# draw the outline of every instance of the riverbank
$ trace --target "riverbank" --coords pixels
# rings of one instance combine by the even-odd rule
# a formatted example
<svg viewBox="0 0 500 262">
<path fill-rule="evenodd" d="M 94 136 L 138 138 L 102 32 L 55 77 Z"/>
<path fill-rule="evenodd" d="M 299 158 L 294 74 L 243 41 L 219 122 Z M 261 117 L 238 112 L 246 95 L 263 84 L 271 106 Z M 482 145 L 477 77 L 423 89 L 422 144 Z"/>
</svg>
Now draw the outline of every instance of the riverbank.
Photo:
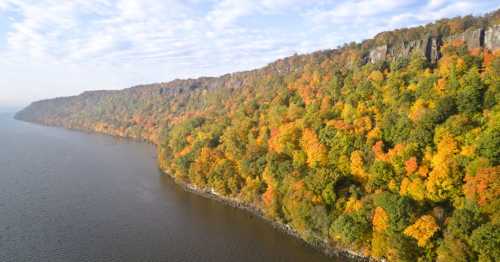
<svg viewBox="0 0 500 262">
<path fill-rule="evenodd" d="M 237 199 L 222 196 L 211 192 L 211 191 L 199 189 L 191 185 L 177 179 L 169 174 L 165 171 L 160 169 L 164 175 L 168 176 L 175 181 L 175 183 L 186 191 L 203 197 L 211 199 L 232 207 L 244 210 L 270 224 L 274 228 L 283 232 L 290 236 L 295 238 L 321 252 L 329 257 L 341 259 L 343 258 L 347 258 L 352 260 L 361 262 L 376 261 L 357 252 L 339 247 L 333 247 L 327 242 L 318 239 L 314 242 L 310 242 L 303 238 L 289 225 L 277 222 L 269 219 L 263 214 L 261 210 L 256 207 L 243 203 Z"/>
</svg>

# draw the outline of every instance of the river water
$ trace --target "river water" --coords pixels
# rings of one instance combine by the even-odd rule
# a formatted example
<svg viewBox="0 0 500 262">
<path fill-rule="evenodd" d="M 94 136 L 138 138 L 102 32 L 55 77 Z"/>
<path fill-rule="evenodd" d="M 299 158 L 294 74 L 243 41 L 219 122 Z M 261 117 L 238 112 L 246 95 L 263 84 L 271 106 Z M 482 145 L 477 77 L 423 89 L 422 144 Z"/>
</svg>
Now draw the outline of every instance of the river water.
<svg viewBox="0 0 500 262">
<path fill-rule="evenodd" d="M 48 127 L 13 120 L 11 115 L 0 113 L 0 261 L 6 262 L 33 261 L 67 262 L 76 261 L 149 261 L 242 261 L 334 261 L 298 240 L 272 228 L 268 223 L 248 213 L 184 191 L 158 170 L 156 164 L 154 147 L 148 144 L 101 135 L 78 132 L 60 128 Z"/>
</svg>

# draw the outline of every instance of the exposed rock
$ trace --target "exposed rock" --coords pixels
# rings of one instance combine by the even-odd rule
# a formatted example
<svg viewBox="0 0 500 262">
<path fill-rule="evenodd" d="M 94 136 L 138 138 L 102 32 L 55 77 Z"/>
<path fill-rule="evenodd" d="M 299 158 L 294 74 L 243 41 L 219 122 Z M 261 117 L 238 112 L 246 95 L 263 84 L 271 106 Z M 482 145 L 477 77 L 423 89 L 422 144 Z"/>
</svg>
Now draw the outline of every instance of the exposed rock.
<svg viewBox="0 0 500 262">
<path fill-rule="evenodd" d="M 436 64 L 440 57 L 440 47 L 442 46 L 442 42 L 440 38 L 429 38 L 427 41 L 427 46 L 425 52 L 425 56 L 431 64 Z"/>
<path fill-rule="evenodd" d="M 480 28 L 482 29 L 470 30 L 465 32 L 464 35 L 464 40 L 468 47 L 469 48 L 471 49 L 480 48 L 483 46 L 484 36 L 484 29 Z"/>
<path fill-rule="evenodd" d="M 384 45 L 376 47 L 374 49 L 370 51 L 369 56 L 369 61 L 372 63 L 374 63 L 385 60 L 387 55 L 388 46 L 387 45 Z"/>
<path fill-rule="evenodd" d="M 495 25 L 485 30 L 484 28 L 474 29 L 470 29 L 460 34 L 449 36 L 442 38 L 440 36 L 436 37 L 430 37 L 423 39 L 396 43 L 390 46 L 386 45 L 378 46 L 370 50 L 367 57 L 365 57 L 365 62 L 375 63 L 377 62 L 404 57 L 409 57 L 413 52 L 417 52 L 425 56 L 430 63 L 435 64 L 440 59 L 441 55 L 440 51 L 443 43 L 455 40 L 460 40 L 464 42 L 468 49 L 486 48 L 493 51 L 500 48 L 500 25 Z"/>
<path fill-rule="evenodd" d="M 485 31 L 484 38 L 484 46 L 489 49 L 492 50 L 496 50 L 500 48 L 500 25 L 496 25 L 489 28 Z"/>
<path fill-rule="evenodd" d="M 450 36 L 445 38 L 445 42 L 447 41 L 460 40 L 464 42 L 467 46 L 470 49 L 481 48 L 483 45 L 484 35 L 484 31 L 481 27 L 480 29 L 472 29 L 468 30 L 463 33 L 455 35 Z"/>
<path fill-rule="evenodd" d="M 394 46 L 394 48 L 391 48 L 391 56 L 394 58 L 409 57 L 414 50 L 418 50 L 424 54 L 424 48 L 421 48 L 426 45 L 425 40 L 414 40 L 416 41 L 403 42 L 398 45 Z"/>
<path fill-rule="evenodd" d="M 442 44 L 441 38 L 430 38 L 411 41 L 406 41 L 396 44 L 393 46 L 389 47 L 385 45 L 377 47 L 371 50 L 369 54 L 369 62 L 373 63 L 384 60 L 388 59 L 392 59 L 408 57 L 414 52 L 419 53 L 424 56 L 432 63 L 436 63 L 440 56 L 440 48 Z"/>
<path fill-rule="evenodd" d="M 428 58 L 430 57 L 430 38 L 426 38 L 426 39 L 417 40 L 413 41 L 410 42 L 409 47 L 407 54 L 404 55 L 408 56 L 412 54 L 410 53 L 417 52 Z"/>
</svg>

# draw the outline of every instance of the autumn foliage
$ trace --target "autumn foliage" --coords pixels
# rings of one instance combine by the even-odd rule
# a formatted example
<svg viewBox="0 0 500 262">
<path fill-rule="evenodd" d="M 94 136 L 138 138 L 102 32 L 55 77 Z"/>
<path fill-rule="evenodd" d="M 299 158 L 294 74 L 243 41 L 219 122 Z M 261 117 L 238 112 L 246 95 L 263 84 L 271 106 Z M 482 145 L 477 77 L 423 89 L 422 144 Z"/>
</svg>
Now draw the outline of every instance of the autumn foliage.
<svg viewBox="0 0 500 262">
<path fill-rule="evenodd" d="M 439 226 L 436 223 L 434 218 L 430 215 L 424 215 L 418 219 L 414 224 L 408 227 L 404 230 L 404 234 L 416 239 L 419 246 L 423 247 L 427 244 L 429 239 L 439 230 Z"/>
</svg>

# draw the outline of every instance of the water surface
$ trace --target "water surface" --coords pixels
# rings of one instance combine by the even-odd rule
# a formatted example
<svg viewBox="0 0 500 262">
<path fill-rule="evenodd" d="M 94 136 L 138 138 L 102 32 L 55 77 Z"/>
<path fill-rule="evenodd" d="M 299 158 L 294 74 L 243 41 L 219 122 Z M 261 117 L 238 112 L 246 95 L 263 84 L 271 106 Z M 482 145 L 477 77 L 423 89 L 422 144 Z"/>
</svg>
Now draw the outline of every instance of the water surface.
<svg viewBox="0 0 500 262">
<path fill-rule="evenodd" d="M 67 262 L 76 261 L 226 261 L 332 261 L 317 251 L 273 228 L 265 222 L 245 212 L 184 191 L 174 184 L 169 177 L 161 175 L 156 166 L 154 147 L 148 144 L 105 136 L 36 125 L 13 120 L 10 115 L 0 113 L 0 261 L 6 262 L 33 261 Z"/>
</svg>

